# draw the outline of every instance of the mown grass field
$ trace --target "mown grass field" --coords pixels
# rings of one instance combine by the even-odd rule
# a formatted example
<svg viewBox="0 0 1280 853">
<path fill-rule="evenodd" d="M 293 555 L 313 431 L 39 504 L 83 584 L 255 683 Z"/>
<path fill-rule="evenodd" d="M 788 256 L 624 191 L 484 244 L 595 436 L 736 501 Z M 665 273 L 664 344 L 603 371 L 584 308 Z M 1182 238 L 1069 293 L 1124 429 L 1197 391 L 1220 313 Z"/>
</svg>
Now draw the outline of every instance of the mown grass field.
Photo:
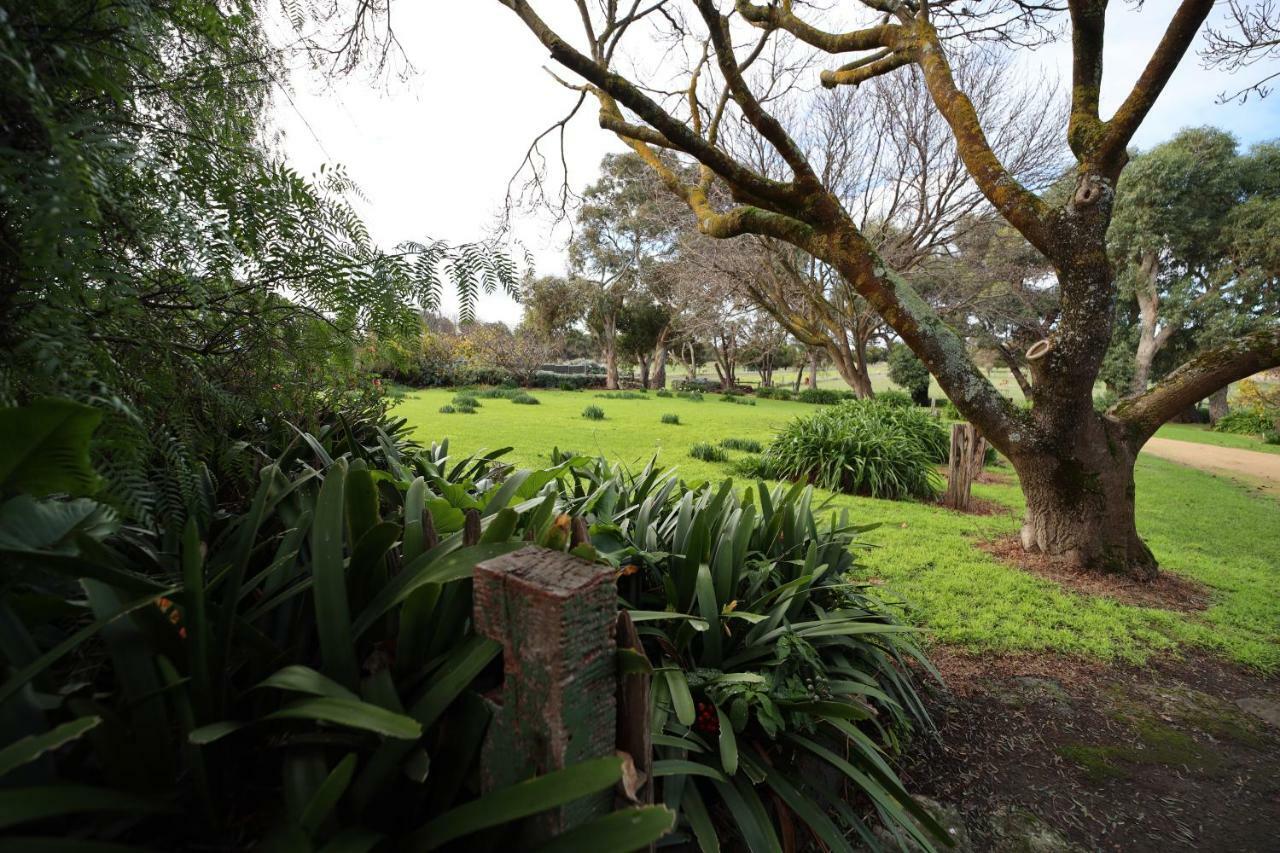
<svg viewBox="0 0 1280 853">
<path fill-rule="evenodd" d="M 975 485 L 975 495 L 1008 508 L 1007 514 L 963 515 L 932 505 L 826 494 L 834 507 L 848 506 L 858 522 L 882 525 L 866 535 L 867 550 L 860 556 L 862 577 L 876 580 L 886 597 L 902 602 L 913 620 L 928 630 L 931 640 L 977 651 L 1062 653 L 1138 663 L 1155 653 L 1194 647 L 1216 651 L 1233 660 L 1265 670 L 1280 670 L 1280 507 L 1274 499 L 1247 492 L 1226 480 L 1165 461 L 1143 457 L 1138 466 L 1137 498 L 1140 528 L 1165 569 L 1207 585 L 1213 596 L 1208 611 L 1190 614 L 1123 604 L 1112 599 L 1078 594 L 1004 563 L 974 545 L 1016 532 L 1023 501 L 1008 466 L 998 469 L 1009 476 L 1009 483 Z M 537 391 L 540 406 L 521 406 L 504 399 L 484 399 L 476 414 L 439 414 L 438 409 L 452 400 L 452 390 L 410 392 L 395 411 L 411 421 L 419 440 L 426 442 L 448 437 L 453 454 L 512 446 L 508 459 L 524 467 L 547 464 L 552 447 L 605 456 L 639 468 L 654 454 L 689 482 L 732 476 L 731 462 L 745 454 L 729 450 L 730 463 L 708 463 L 688 457 L 690 445 L 733 437 L 768 441 L 788 419 L 815 411 L 813 405 L 761 399 L 753 406 L 727 403 L 714 394 L 698 402 L 675 398 L 620 399 L 589 392 Z M 581 410 L 594 403 L 606 412 L 603 422 L 583 419 Z M 679 426 L 660 423 L 666 412 L 680 416 Z"/>
</svg>

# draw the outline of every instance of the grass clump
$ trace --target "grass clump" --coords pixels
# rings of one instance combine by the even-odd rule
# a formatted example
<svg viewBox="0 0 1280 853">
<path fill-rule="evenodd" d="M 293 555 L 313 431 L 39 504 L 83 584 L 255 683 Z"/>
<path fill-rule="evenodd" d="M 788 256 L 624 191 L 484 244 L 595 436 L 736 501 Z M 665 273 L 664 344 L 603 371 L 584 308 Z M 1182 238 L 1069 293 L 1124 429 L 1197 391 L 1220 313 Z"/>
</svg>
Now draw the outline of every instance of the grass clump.
<svg viewBox="0 0 1280 853">
<path fill-rule="evenodd" d="M 782 431 L 761 460 L 762 472 L 777 478 L 809 482 L 834 491 L 892 499 L 933 499 L 941 489 L 941 478 L 933 466 L 947 455 L 947 436 L 938 424 L 921 411 L 868 401 L 850 401 L 829 410 L 795 420 Z"/>
<path fill-rule="evenodd" d="M 701 391 L 695 390 L 681 390 L 674 393 L 677 398 L 700 402 L 704 399 Z"/>
<path fill-rule="evenodd" d="M 506 399 L 510 398 L 516 394 L 522 392 L 500 387 L 493 387 L 474 392 L 474 397 L 489 399 Z M 472 396 L 472 392 L 468 392 L 467 396 Z"/>
<path fill-rule="evenodd" d="M 724 462 L 728 459 L 727 455 L 723 450 L 716 446 L 706 442 L 702 442 L 694 444 L 690 447 L 689 452 L 690 456 L 701 461 L 713 463 Z"/>
<path fill-rule="evenodd" d="M 608 399 L 635 400 L 644 400 L 649 398 L 645 392 L 625 390 L 624 391 L 597 393 L 596 397 Z"/>
<path fill-rule="evenodd" d="M 661 416 L 661 421 L 663 424 L 680 425 L 680 420 L 678 414 L 670 413 L 666 413 Z"/>
<path fill-rule="evenodd" d="M 599 421 L 605 419 L 605 414 L 602 408 L 595 405 L 588 405 L 582 412 L 582 417 L 589 420 Z"/>
<path fill-rule="evenodd" d="M 468 407 L 474 409 L 481 405 L 477 397 L 472 392 L 468 392 L 456 395 L 453 399 L 452 402 L 455 407 Z"/>
<path fill-rule="evenodd" d="M 437 410 L 441 414 L 453 414 L 457 412 L 454 406 L 447 404 L 441 407 Z"/>
<path fill-rule="evenodd" d="M 510 399 L 512 403 L 522 405 L 537 405 L 541 402 L 537 398 L 526 392 L 522 391 L 512 395 Z"/>
<path fill-rule="evenodd" d="M 655 396 L 661 398 L 669 398 L 673 396 L 672 392 L 665 388 L 660 388 L 655 392 Z"/>
<path fill-rule="evenodd" d="M 757 440 L 731 437 L 721 440 L 720 445 L 724 449 L 741 451 L 751 453 L 761 453 L 763 449 L 762 443 Z"/>
</svg>

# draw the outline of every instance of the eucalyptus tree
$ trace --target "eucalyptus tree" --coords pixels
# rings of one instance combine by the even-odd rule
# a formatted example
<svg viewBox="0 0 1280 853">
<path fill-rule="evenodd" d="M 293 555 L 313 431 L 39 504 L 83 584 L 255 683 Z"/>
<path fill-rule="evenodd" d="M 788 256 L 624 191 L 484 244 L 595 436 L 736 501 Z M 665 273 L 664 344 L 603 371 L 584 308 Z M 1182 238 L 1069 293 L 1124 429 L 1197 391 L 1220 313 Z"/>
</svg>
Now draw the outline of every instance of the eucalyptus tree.
<svg viewBox="0 0 1280 853">
<path fill-rule="evenodd" d="M 552 27 L 527 0 L 501 0 L 573 78 L 566 83 L 598 104 L 600 125 L 625 142 L 690 210 L 702 234 L 725 239 L 753 234 L 789 243 L 831 266 L 923 361 L 958 408 L 1016 466 L 1026 498 L 1022 546 L 1072 564 L 1152 579 L 1158 562 L 1136 531 L 1133 466 L 1141 446 L 1169 416 L 1231 381 L 1280 363 L 1280 326 L 1273 325 L 1197 355 L 1151 388 L 1100 414 L 1094 411 L 1091 391 L 1110 338 L 1118 286 L 1105 243 L 1118 181 L 1128 159 L 1127 148 L 1204 25 L 1214 0 L 1180 0 L 1158 25 L 1158 40 L 1137 80 L 1109 118 L 1100 111 L 1107 0 L 951 2 L 947 0 L 860 0 L 828 14 L 790 2 L 691 0 L 680 2 L 577 4 L 580 14 Z M 970 357 L 964 341 L 881 251 L 822 173 L 793 129 L 808 109 L 809 83 L 849 89 L 889 76 L 919 79 L 953 140 L 965 173 L 992 209 L 1044 256 L 1058 282 L 1053 330 L 1030 349 L 1031 407 L 1025 411 L 1000 394 Z M 1071 82 L 1068 124 L 1061 138 L 1073 159 L 1072 191 L 1060 202 L 1042 196 L 1016 176 L 956 69 L 970 51 L 1011 49 L 1051 39 L 1064 18 L 1070 37 Z M 776 154 L 780 168 L 762 168 L 722 142 L 730 127 Z M 634 61 L 656 41 L 665 45 L 664 62 Z M 697 166 L 696 178 L 670 164 L 681 158 Z M 1143 14 L 1159 14 L 1154 3 Z"/>
<path fill-rule="evenodd" d="M 576 276 L 584 282 L 585 322 L 599 346 L 606 368 L 606 384 L 611 390 L 618 387 L 618 342 L 621 320 L 630 296 L 643 294 L 658 276 L 662 261 L 671 254 L 676 225 L 663 198 L 654 193 L 652 171 L 635 155 L 607 155 L 601 163 L 601 177 L 585 191 L 575 224 L 575 234 L 570 246 L 570 262 Z"/>
<path fill-rule="evenodd" d="M 1172 139 L 1134 157 L 1120 182 L 1110 237 L 1112 252 L 1119 269 L 1123 296 L 1135 306 L 1137 334 L 1130 391 L 1140 393 L 1148 388 L 1157 355 L 1181 335 L 1183 349 L 1197 350 L 1223 343 L 1273 322 L 1280 305 L 1280 290 L 1273 255 L 1263 248 L 1272 243 L 1275 216 L 1280 216 L 1280 193 L 1274 173 L 1280 164 L 1274 143 L 1260 145 L 1243 156 L 1233 135 L 1213 127 L 1184 129 Z"/>
</svg>

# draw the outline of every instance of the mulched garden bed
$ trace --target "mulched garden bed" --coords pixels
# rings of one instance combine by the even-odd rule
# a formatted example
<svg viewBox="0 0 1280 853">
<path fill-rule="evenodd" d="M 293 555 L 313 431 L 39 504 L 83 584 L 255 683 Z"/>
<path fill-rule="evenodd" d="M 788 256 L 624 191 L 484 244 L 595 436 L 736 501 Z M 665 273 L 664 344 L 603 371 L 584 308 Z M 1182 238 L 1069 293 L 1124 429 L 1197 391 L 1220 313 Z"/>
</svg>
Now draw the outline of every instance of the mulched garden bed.
<svg viewBox="0 0 1280 853">
<path fill-rule="evenodd" d="M 1168 571 L 1161 571 L 1154 582 L 1142 582 L 1117 574 L 1104 574 L 1074 569 L 1038 554 L 1026 553 L 1015 535 L 991 541 L 978 543 L 978 547 L 1010 565 L 1052 581 L 1073 592 L 1086 595 L 1109 597 L 1126 604 L 1187 612 L 1204 610 L 1210 605 L 1211 592 L 1203 585 Z"/>
<path fill-rule="evenodd" d="M 1056 655 L 977 656 L 940 648 L 932 656 L 952 690 L 935 692 L 929 701 L 941 736 L 936 740 L 922 738 L 913 743 L 903 772 L 908 788 L 956 810 L 964 824 L 969 850 L 1013 851 L 1001 828 L 1006 815 L 1030 813 L 1070 841 L 1044 849 L 1139 851 L 1275 851 L 1280 833 L 1280 728 L 1280 677 L 1265 677 L 1208 656 L 1153 661 L 1144 666 L 1113 666 Z"/>
</svg>

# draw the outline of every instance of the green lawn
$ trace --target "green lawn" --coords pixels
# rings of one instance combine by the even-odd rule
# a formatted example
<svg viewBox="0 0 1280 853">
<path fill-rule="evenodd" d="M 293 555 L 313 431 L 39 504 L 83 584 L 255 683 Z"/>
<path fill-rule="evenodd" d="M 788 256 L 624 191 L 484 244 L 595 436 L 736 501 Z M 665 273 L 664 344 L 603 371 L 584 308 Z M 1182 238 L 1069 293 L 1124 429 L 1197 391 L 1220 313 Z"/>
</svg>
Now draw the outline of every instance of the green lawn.
<svg viewBox="0 0 1280 853">
<path fill-rule="evenodd" d="M 1260 436 L 1217 432 L 1210 429 L 1207 425 L 1195 424 L 1171 424 L 1163 425 L 1155 435 L 1165 438 L 1204 444 L 1272 453 L 1280 453 L 1280 445 L 1264 443 Z"/>
<path fill-rule="evenodd" d="M 1142 661 L 1151 654 L 1187 645 L 1216 650 L 1237 661 L 1271 671 L 1280 667 L 1280 510 L 1272 498 L 1250 494 L 1229 481 L 1160 460 L 1143 457 L 1138 466 L 1139 525 L 1165 569 L 1201 581 L 1213 591 L 1212 607 L 1198 616 L 1126 605 L 1108 599 L 1078 595 L 1006 565 L 973 546 L 974 542 L 1015 533 L 1022 498 L 1016 485 L 976 485 L 976 495 L 1008 506 L 1011 514 L 963 515 L 929 505 L 830 495 L 834 506 L 850 506 L 859 522 L 882 524 L 865 536 L 871 548 L 861 557 L 863 577 L 876 579 L 887 598 L 900 600 L 933 640 L 978 651 L 1025 652 L 1053 651 L 1112 660 Z M 641 467 L 653 453 L 689 481 L 728 477 L 728 465 L 701 462 L 686 455 L 691 443 L 737 437 L 767 441 L 789 418 L 816 410 L 812 405 L 760 399 L 755 406 L 731 404 L 712 394 L 697 402 L 648 394 L 647 399 L 602 398 L 591 392 L 537 391 L 541 406 L 520 406 L 503 399 L 484 400 L 478 413 L 442 415 L 437 410 L 455 395 L 450 390 L 412 392 L 396 410 L 414 424 L 420 441 L 449 437 L 454 453 L 513 445 L 509 460 L 530 466 L 546 464 L 552 447 L 602 455 Z M 606 411 L 604 422 L 582 419 L 581 409 L 594 404 Z M 679 414 L 680 425 L 661 424 L 663 413 Z"/>
</svg>

